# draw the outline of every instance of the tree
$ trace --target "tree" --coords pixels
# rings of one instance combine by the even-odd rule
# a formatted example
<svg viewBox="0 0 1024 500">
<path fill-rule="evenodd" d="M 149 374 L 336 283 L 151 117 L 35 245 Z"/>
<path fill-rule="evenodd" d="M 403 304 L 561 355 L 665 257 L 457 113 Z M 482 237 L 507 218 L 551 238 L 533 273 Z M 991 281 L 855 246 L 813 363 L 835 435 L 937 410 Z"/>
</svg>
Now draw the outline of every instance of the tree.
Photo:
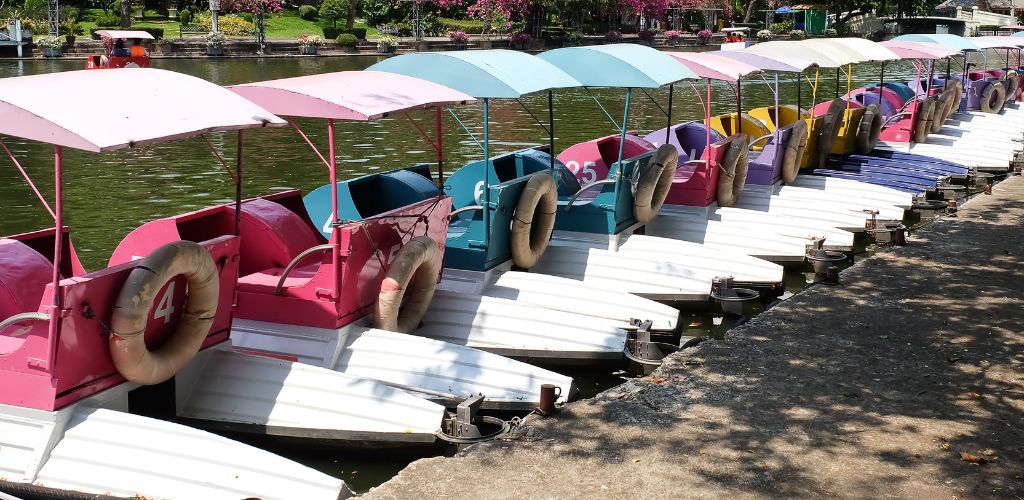
<svg viewBox="0 0 1024 500">
<path fill-rule="evenodd" d="M 120 0 L 120 5 L 121 27 L 127 28 L 131 26 L 131 0 Z"/>
<path fill-rule="evenodd" d="M 319 14 L 320 18 L 331 22 L 333 27 L 337 28 L 337 21 L 347 16 L 346 27 L 351 29 L 354 16 L 351 11 L 351 5 L 355 3 L 344 0 L 323 0 L 320 7 Z"/>
</svg>

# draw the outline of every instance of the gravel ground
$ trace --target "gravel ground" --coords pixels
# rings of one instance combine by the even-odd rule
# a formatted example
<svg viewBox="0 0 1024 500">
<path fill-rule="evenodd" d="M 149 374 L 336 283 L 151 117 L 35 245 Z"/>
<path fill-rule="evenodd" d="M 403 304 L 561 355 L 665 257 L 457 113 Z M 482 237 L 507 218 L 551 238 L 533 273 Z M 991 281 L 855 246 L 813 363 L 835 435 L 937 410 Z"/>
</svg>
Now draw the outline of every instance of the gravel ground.
<svg viewBox="0 0 1024 500">
<path fill-rule="evenodd" d="M 531 417 L 511 439 L 473 446 L 455 457 L 417 460 L 393 479 L 366 494 L 374 498 L 481 498 L 764 497 L 801 496 L 952 498 L 957 497 L 992 497 L 1024 499 L 1024 229 L 1024 177 L 1013 177 L 995 186 L 992 196 L 981 195 L 962 205 L 958 216 L 941 219 L 911 237 L 909 246 L 884 250 L 844 271 L 842 287 L 814 286 L 728 333 L 727 337 L 672 356 L 651 376 L 613 388 L 592 399 L 567 405 L 559 416 L 546 419 Z"/>
</svg>

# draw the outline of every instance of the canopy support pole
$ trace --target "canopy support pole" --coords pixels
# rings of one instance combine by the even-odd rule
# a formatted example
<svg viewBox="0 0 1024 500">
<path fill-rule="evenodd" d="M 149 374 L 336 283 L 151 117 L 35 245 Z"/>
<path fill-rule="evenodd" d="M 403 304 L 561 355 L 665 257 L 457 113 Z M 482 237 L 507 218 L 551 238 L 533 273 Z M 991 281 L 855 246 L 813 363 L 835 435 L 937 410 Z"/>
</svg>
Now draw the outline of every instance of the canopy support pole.
<svg viewBox="0 0 1024 500">
<path fill-rule="evenodd" d="M 927 80 L 929 85 L 928 86 L 928 90 L 925 95 L 925 97 L 927 97 L 931 90 L 930 85 L 935 73 L 935 62 L 936 61 L 932 60 L 930 66 Z"/>
<path fill-rule="evenodd" d="M 328 119 L 327 126 L 328 130 L 329 164 L 329 174 L 331 189 L 332 216 L 332 228 L 330 240 L 332 265 L 333 269 L 332 275 L 332 294 L 334 299 L 340 298 L 340 249 L 338 191 L 337 180 L 334 119 Z"/>
<path fill-rule="evenodd" d="M 778 72 L 775 72 L 774 79 L 775 86 L 773 91 L 774 97 L 774 130 L 776 139 L 780 136 L 778 131 L 781 125 L 779 121 L 779 96 L 780 88 L 779 90 Z M 799 115 L 796 119 L 800 119 Z"/>
<path fill-rule="evenodd" d="M 711 111 L 711 78 L 706 78 L 706 90 L 707 94 L 706 99 L 707 104 L 705 107 L 705 127 L 706 135 L 705 150 L 701 153 L 701 157 L 707 156 L 705 163 L 706 166 L 710 165 L 711 125 L 710 127 Z"/>
<path fill-rule="evenodd" d="M 919 102 L 913 106 L 913 110 L 911 116 L 911 122 L 912 126 L 911 135 L 911 140 L 913 140 L 914 133 L 916 132 L 917 122 L 917 117 L 920 110 L 921 103 Z M 923 64 L 917 64 L 917 76 L 916 80 L 919 81 L 921 80 L 922 68 Z"/>
<path fill-rule="evenodd" d="M 309 138 L 293 120 L 287 119 L 287 121 L 296 131 L 304 140 L 311 149 L 321 161 L 326 168 L 331 169 L 331 165 L 316 146 L 312 142 Z"/>
<path fill-rule="evenodd" d="M 541 126 L 541 128 L 550 133 L 548 129 L 544 124 L 520 99 L 516 98 L 515 100 L 533 119 L 537 124 Z"/>
<path fill-rule="evenodd" d="M 549 137 L 549 168 L 553 173 L 555 164 L 555 143 L 554 145 L 555 137 L 554 121 L 553 104 L 553 91 L 549 88 L 547 97 L 548 105 L 548 119 L 549 123 L 548 127 Z"/>
<path fill-rule="evenodd" d="M 63 180 L 62 176 L 63 166 L 63 146 L 54 145 L 54 160 L 55 198 L 54 202 L 55 216 L 55 226 L 52 280 L 53 294 L 53 302 L 48 308 L 50 319 L 48 327 L 48 346 L 49 356 L 47 360 L 47 371 L 52 373 L 54 368 L 57 347 L 59 343 L 58 335 L 61 315 L 60 310 L 62 306 L 61 299 L 60 282 L 61 276 L 60 271 L 62 266 L 63 232 L 64 219 L 63 208 Z"/>
<path fill-rule="evenodd" d="M 597 98 L 597 97 L 593 95 L 588 87 L 582 87 L 590 96 L 597 105 L 604 113 L 611 123 L 617 128 L 624 131 L 625 123 L 621 128 L 619 125 L 612 117 L 610 113 L 606 109 Z M 631 92 L 631 88 L 627 90 L 627 96 Z"/>
<path fill-rule="evenodd" d="M 880 66 L 880 78 L 878 87 L 879 107 L 880 111 L 882 107 L 883 90 L 885 70 L 885 61 L 881 61 Z"/>
<path fill-rule="evenodd" d="M 798 118 L 802 120 L 802 75 L 803 77 L 802 71 L 797 73 L 797 104 Z"/>
<path fill-rule="evenodd" d="M 50 206 L 22 166 L 11 151 L 4 141 L 0 140 L 0 144 L 28 184 L 31 189 L 45 208 L 50 214 L 52 218 L 56 218 L 55 212 Z"/>
<path fill-rule="evenodd" d="M 244 148 L 243 150 L 244 130 L 239 129 L 237 135 L 236 169 L 236 173 L 233 177 L 235 182 L 235 227 L 234 232 L 235 236 L 240 236 L 240 225 L 242 198 L 242 180 L 243 158 Z"/>
<path fill-rule="evenodd" d="M 481 150 L 485 149 L 483 145 L 476 139 L 476 137 L 462 121 L 454 112 L 453 110 L 449 108 L 448 111 L 453 117 L 466 134 Z"/>
<path fill-rule="evenodd" d="M 736 121 L 736 125 L 733 131 L 734 134 L 742 132 L 742 119 L 741 121 L 742 107 L 741 103 L 742 95 L 742 80 L 740 76 L 737 76 L 736 85 L 736 104 L 737 110 Z"/>
<path fill-rule="evenodd" d="M 669 88 L 666 129 L 666 135 L 665 144 L 669 144 L 670 142 L 671 126 L 673 125 L 672 120 L 672 108 L 673 102 L 674 84 L 670 84 Z"/>
<path fill-rule="evenodd" d="M 617 163 L 617 169 L 613 207 L 617 205 L 619 188 L 619 184 L 623 181 L 624 175 L 622 162 L 624 153 L 625 139 L 628 121 L 628 116 L 631 100 L 632 88 L 627 88 L 624 107 L 622 126 L 620 133 L 620 140 Z"/>
<path fill-rule="evenodd" d="M 440 106 L 436 106 L 435 109 L 436 133 L 436 142 L 435 147 L 437 155 L 438 175 L 438 187 L 441 192 L 443 196 L 444 182 L 443 151 L 443 133 L 442 129 L 443 121 L 443 112 Z"/>
<path fill-rule="evenodd" d="M 484 234 L 484 243 L 486 251 L 489 251 L 490 229 L 491 222 L 490 217 L 491 208 L 490 205 L 490 177 L 491 161 L 489 153 L 489 99 L 484 97 L 483 102 L 484 121 L 483 124 L 483 143 L 484 165 L 483 208 Z"/>
<path fill-rule="evenodd" d="M 842 70 L 841 67 L 837 67 L 836 70 L 836 81 L 834 94 L 834 98 L 838 98 L 840 85 L 841 73 Z"/>
<path fill-rule="evenodd" d="M 208 148 L 218 161 L 231 178 L 233 182 L 237 184 L 238 180 L 226 161 L 209 140 L 204 133 L 203 135 L 200 136 L 206 144 Z"/>
</svg>

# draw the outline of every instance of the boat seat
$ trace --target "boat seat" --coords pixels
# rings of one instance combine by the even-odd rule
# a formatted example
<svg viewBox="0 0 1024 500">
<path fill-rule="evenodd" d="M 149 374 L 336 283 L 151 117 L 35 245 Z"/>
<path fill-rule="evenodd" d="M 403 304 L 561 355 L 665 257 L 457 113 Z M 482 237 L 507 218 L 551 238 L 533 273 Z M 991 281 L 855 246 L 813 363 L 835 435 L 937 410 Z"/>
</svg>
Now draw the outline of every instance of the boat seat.
<svg viewBox="0 0 1024 500">
<path fill-rule="evenodd" d="M 307 223 L 299 215 L 280 204 L 260 198 L 243 202 L 240 223 L 241 246 L 240 253 L 240 277 L 238 281 L 240 290 L 267 293 L 268 282 L 272 282 L 268 293 L 272 293 L 283 270 L 295 257 L 304 251 L 320 244 L 320 240 Z M 308 256 L 308 263 L 293 270 L 285 284 L 286 288 L 303 284 L 315 275 L 323 256 Z"/>
<path fill-rule="evenodd" d="M 52 280 L 53 265 L 46 257 L 20 241 L 9 239 L 0 239 L 0 319 L 5 319 L 17 314 L 38 311 L 46 287 Z M 12 352 L 22 345 L 24 340 L 17 334 L 24 333 L 19 326 L 11 326 L 0 333 L 0 355 Z"/>
</svg>

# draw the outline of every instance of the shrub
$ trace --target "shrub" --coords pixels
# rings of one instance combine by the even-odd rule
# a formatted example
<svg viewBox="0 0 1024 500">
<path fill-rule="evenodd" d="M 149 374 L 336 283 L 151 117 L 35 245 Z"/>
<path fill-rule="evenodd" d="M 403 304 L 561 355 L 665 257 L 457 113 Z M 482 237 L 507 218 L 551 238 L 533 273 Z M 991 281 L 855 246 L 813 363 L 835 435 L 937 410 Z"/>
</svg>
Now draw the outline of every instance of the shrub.
<svg viewBox="0 0 1024 500">
<path fill-rule="evenodd" d="M 604 37 L 605 41 L 614 42 L 620 41 L 622 37 L 621 32 L 614 30 L 610 30 L 605 33 Z"/>
<path fill-rule="evenodd" d="M 680 38 L 682 34 L 680 31 L 676 30 L 669 30 L 664 32 L 664 37 L 669 40 L 674 40 Z"/>
<path fill-rule="evenodd" d="M 349 33 L 354 35 L 357 39 L 362 40 L 366 39 L 367 28 L 339 28 L 340 30 L 339 34 L 344 33 Z"/>
<path fill-rule="evenodd" d="M 437 19 L 441 30 L 445 32 L 463 32 L 469 34 L 480 34 L 484 31 L 485 24 L 483 21 L 475 20 L 460 20 L 441 17 Z"/>
<path fill-rule="evenodd" d="M 309 46 L 320 47 L 324 46 L 325 42 L 321 36 L 313 34 L 303 34 L 298 37 L 298 42 L 300 47 L 307 47 Z"/>
<path fill-rule="evenodd" d="M 120 16 L 114 13 L 105 13 L 99 15 L 95 17 L 94 21 L 97 26 L 119 27 L 121 20 Z"/>
<path fill-rule="evenodd" d="M 794 40 L 802 40 L 806 38 L 806 34 L 807 33 L 802 30 L 792 30 L 790 33 L 790 38 Z"/>
<path fill-rule="evenodd" d="M 221 32 L 212 32 L 205 35 L 205 42 L 208 47 L 223 47 L 226 41 L 225 33 Z"/>
<path fill-rule="evenodd" d="M 638 38 L 643 41 L 649 41 L 647 42 L 653 41 L 655 37 L 655 32 L 648 30 L 641 30 L 638 34 Z"/>
<path fill-rule="evenodd" d="M 253 36 L 256 32 L 256 28 L 254 24 L 235 14 L 218 15 L 218 30 L 225 35 L 230 36 Z M 195 24 L 203 27 L 208 30 L 212 30 L 212 21 L 209 12 L 204 12 L 195 15 Z"/>
<path fill-rule="evenodd" d="M 349 9 L 349 4 L 347 0 L 323 0 L 319 10 L 319 17 L 324 20 L 331 22 L 331 27 L 337 28 L 337 21 L 346 19 Z"/>
<path fill-rule="evenodd" d="M 776 23 L 771 24 L 769 27 L 770 31 L 774 34 L 780 34 L 792 31 L 794 27 L 794 21 L 791 19 L 786 19 Z"/>
<path fill-rule="evenodd" d="M 837 30 L 832 28 L 827 28 L 829 29 L 824 30 L 824 36 L 827 37 L 836 37 L 838 36 L 838 32 Z"/>
<path fill-rule="evenodd" d="M 187 7 L 178 12 L 178 16 L 179 20 L 182 25 L 187 25 L 191 24 L 194 18 L 194 14 L 191 8 Z"/>
<path fill-rule="evenodd" d="M 766 29 L 762 29 L 757 32 L 756 36 L 759 40 L 764 41 L 768 41 L 772 40 L 774 36 L 770 30 Z"/>
<path fill-rule="evenodd" d="M 358 43 L 358 39 L 353 35 L 349 33 L 342 33 L 336 37 L 336 41 L 339 46 L 346 47 L 355 47 Z"/>
<path fill-rule="evenodd" d="M 298 14 L 300 18 L 305 20 L 312 21 L 316 19 L 318 14 L 318 9 L 310 5 L 301 5 L 298 10 Z"/>
<path fill-rule="evenodd" d="M 582 42 L 584 35 L 582 31 L 577 30 L 573 30 L 568 32 L 566 36 L 568 41 L 573 44 L 578 44 Z"/>
<path fill-rule="evenodd" d="M 713 34 L 710 30 L 706 29 L 701 29 L 697 34 L 698 39 L 699 39 L 706 42 L 707 41 L 713 36 Z"/>
<path fill-rule="evenodd" d="M 34 38 L 34 43 L 38 46 L 44 48 L 59 48 L 62 44 L 59 38 L 56 36 L 45 35 L 47 36 L 40 36 Z"/>
<path fill-rule="evenodd" d="M 378 49 L 385 47 L 394 47 L 398 45 L 398 40 L 396 37 L 388 35 L 382 35 L 377 42 Z"/>
<path fill-rule="evenodd" d="M 532 42 L 532 36 L 527 33 L 519 32 L 521 33 L 516 33 L 511 35 L 509 39 L 512 43 L 528 44 Z"/>
<path fill-rule="evenodd" d="M 453 31 L 448 33 L 448 36 L 451 41 L 456 43 L 460 43 L 464 44 L 469 42 L 469 37 L 467 33 L 460 31 Z"/>
<path fill-rule="evenodd" d="M 346 29 L 327 26 L 322 28 L 325 39 L 337 39 L 341 34 L 345 34 Z"/>
</svg>

